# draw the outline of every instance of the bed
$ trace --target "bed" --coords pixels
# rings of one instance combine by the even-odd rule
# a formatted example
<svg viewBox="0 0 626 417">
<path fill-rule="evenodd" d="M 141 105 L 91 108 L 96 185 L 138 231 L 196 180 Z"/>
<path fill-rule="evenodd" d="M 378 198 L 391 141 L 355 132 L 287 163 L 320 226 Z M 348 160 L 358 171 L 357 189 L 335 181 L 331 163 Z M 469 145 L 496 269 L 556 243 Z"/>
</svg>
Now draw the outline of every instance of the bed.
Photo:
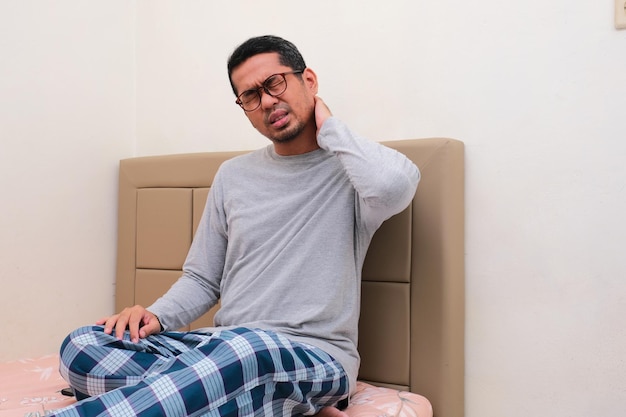
<svg viewBox="0 0 626 417">
<path fill-rule="evenodd" d="M 359 348 L 362 360 L 357 391 L 346 411 L 351 416 L 379 416 L 460 417 L 464 415 L 464 147 L 462 142 L 453 139 L 433 138 L 382 142 L 406 155 L 420 167 L 422 178 L 413 202 L 407 209 L 386 221 L 376 234 L 368 252 L 363 271 Z M 116 293 L 116 310 L 135 304 L 150 305 L 178 278 L 217 168 L 224 161 L 243 152 L 214 152 L 129 158 L 119 162 L 119 200 Z M 46 371 L 49 380 L 27 383 L 22 390 L 8 382 L 27 374 L 31 379 L 41 376 L 32 369 L 56 368 L 59 357 L 51 356 L 0 365 L 0 416 L 35 417 L 75 401 L 59 392 L 65 385 L 56 372 Z M 188 327 L 193 329 L 212 325 L 213 310 Z"/>
</svg>

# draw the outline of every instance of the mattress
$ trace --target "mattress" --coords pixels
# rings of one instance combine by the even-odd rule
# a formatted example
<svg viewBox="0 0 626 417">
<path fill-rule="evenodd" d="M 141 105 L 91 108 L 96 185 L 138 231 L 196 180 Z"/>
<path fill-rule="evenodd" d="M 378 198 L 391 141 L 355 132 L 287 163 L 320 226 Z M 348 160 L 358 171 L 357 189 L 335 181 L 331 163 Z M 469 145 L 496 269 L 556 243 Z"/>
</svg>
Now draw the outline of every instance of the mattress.
<svg viewBox="0 0 626 417">
<path fill-rule="evenodd" d="M 0 364 L 0 417 L 41 417 L 53 410 L 65 407 L 75 402 L 75 398 L 62 395 L 61 390 L 67 387 L 67 383 L 61 378 L 58 371 L 59 359 L 58 355 L 49 355 L 38 358 L 13 361 Z M 358 382 L 357 392 L 351 399 L 351 404 L 345 412 L 352 417 L 372 417 L 387 416 L 410 417 L 432 417 L 432 409 L 428 400 L 418 394 L 386 388 L 373 386 L 363 382 Z"/>
</svg>

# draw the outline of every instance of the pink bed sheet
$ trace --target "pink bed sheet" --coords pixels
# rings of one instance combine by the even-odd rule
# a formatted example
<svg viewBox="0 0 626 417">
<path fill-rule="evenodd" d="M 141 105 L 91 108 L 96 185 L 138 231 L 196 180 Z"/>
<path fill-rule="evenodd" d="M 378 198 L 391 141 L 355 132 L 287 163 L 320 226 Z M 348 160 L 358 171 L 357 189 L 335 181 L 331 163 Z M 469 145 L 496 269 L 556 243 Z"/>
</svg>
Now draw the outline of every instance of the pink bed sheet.
<svg viewBox="0 0 626 417">
<path fill-rule="evenodd" d="M 62 395 L 60 391 L 68 385 L 60 376 L 58 371 L 59 359 L 57 354 L 33 359 L 24 359 L 0 364 L 0 417 L 36 417 L 45 416 L 47 412 L 55 409 L 62 408 L 75 402 L 75 398 Z"/>
<path fill-rule="evenodd" d="M 59 358 L 57 354 L 34 359 L 24 359 L 0 364 L 0 417 L 42 417 L 52 410 L 62 408 L 75 402 L 75 398 L 64 396 L 60 391 L 68 385 L 58 373 Z M 430 402 L 424 397 L 414 393 L 373 386 L 359 381 L 357 391 L 351 399 L 351 404 L 345 412 L 351 417 L 377 417 L 386 416 L 409 417 L 432 417 L 432 408 Z"/>
</svg>

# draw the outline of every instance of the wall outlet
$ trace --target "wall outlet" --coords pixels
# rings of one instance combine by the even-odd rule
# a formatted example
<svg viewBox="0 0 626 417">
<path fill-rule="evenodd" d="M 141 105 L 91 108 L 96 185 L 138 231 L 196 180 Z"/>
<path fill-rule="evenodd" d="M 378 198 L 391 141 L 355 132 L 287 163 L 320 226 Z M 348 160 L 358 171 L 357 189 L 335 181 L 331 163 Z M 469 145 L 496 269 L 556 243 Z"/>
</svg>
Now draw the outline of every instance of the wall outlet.
<svg viewBox="0 0 626 417">
<path fill-rule="evenodd" d="M 626 0 L 615 0 L 615 25 L 616 29 L 626 29 Z"/>
</svg>

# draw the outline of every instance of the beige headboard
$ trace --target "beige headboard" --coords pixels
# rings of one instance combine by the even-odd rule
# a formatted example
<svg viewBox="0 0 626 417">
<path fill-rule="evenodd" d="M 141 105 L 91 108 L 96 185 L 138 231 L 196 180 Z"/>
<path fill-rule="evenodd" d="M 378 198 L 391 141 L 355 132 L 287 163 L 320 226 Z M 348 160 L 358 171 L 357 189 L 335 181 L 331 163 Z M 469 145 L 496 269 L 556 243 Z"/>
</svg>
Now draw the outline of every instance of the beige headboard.
<svg viewBox="0 0 626 417">
<path fill-rule="evenodd" d="M 417 139 L 382 143 L 403 152 L 419 166 L 422 178 L 412 204 L 403 212 L 386 221 L 374 237 L 364 265 L 359 347 L 362 363 L 359 378 L 368 382 L 412 391 L 426 396 L 433 405 L 435 417 L 462 417 L 464 413 L 464 148 L 462 142 L 450 139 Z M 216 171 L 220 163 L 242 152 L 218 152 L 133 158 L 120 161 L 118 245 L 116 296 L 116 310 L 135 304 L 149 305 L 178 278 Z M 211 326 L 213 311 L 192 324 L 191 328 Z"/>
</svg>

